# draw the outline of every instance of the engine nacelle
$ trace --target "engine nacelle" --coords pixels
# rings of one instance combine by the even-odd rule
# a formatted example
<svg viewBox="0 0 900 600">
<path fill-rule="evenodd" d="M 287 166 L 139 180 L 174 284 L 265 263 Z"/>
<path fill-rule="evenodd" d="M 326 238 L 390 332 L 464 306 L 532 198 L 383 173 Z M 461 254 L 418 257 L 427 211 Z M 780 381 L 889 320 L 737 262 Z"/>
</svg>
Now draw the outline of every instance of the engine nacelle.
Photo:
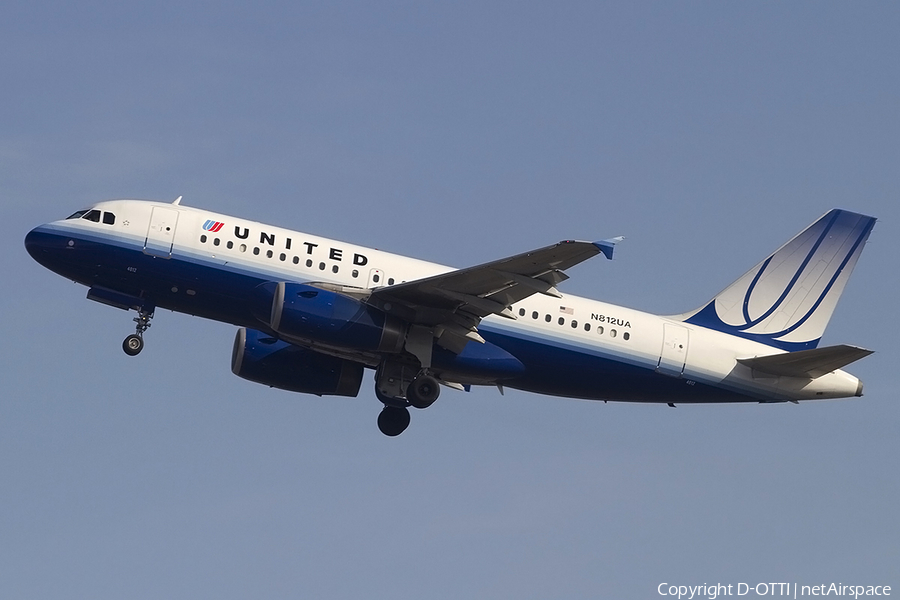
<svg viewBox="0 0 900 600">
<path fill-rule="evenodd" d="M 255 317 L 283 336 L 317 342 L 337 347 L 384 352 L 398 352 L 402 349 L 406 332 L 406 325 L 399 319 L 346 295 L 300 283 L 268 282 L 256 287 L 252 303 L 252 310 Z"/>
<path fill-rule="evenodd" d="M 323 354 L 278 340 L 262 332 L 240 328 L 236 335 L 232 358 L 232 372 L 240 377 L 254 382 L 289 391 L 320 395 L 357 396 L 362 382 L 364 366 L 359 363 Z"/>
</svg>

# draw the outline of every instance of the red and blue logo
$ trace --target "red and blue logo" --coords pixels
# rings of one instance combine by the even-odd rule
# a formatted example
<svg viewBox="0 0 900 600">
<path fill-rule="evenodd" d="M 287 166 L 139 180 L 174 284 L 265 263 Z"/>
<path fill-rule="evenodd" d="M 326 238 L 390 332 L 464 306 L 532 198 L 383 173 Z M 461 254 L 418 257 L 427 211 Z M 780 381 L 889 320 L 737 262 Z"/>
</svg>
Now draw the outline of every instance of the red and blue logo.
<svg viewBox="0 0 900 600">
<path fill-rule="evenodd" d="M 220 231 L 225 223 L 211 220 L 207 220 L 203 225 L 203 229 L 210 232 L 216 233 Z"/>
</svg>

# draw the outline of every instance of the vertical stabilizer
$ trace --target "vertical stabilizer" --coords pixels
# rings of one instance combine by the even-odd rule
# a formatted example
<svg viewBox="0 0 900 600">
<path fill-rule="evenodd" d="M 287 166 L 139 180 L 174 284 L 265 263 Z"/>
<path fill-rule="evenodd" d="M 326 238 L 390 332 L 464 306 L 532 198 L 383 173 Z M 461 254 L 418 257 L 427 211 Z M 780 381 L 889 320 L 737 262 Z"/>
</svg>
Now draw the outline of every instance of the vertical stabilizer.
<svg viewBox="0 0 900 600">
<path fill-rule="evenodd" d="M 765 343 L 788 351 L 808 349 L 816 347 L 832 315 L 833 311 L 875 223 L 876 218 L 834 208 L 728 287 L 702 308 L 681 317 L 686 322 Z"/>
</svg>

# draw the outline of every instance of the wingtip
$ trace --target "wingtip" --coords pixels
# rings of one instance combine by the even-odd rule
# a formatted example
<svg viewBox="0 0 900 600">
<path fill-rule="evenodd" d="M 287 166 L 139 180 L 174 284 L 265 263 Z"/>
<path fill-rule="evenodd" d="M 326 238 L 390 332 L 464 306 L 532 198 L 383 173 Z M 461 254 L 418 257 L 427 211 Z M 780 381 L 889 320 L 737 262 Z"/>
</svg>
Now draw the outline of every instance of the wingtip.
<svg viewBox="0 0 900 600">
<path fill-rule="evenodd" d="M 615 246 L 618 242 L 624 241 L 625 237 L 623 236 L 618 236 L 616 237 L 596 242 L 594 244 L 604 255 L 607 259 L 612 260 Z"/>
</svg>

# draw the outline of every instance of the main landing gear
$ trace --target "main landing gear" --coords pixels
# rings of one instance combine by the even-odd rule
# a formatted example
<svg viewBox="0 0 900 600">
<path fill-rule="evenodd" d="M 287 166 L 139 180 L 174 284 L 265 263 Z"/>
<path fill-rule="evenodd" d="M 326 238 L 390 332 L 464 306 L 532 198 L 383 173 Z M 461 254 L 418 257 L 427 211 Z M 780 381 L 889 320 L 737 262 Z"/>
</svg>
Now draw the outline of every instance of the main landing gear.
<svg viewBox="0 0 900 600">
<path fill-rule="evenodd" d="M 122 346 L 125 353 L 130 356 L 135 356 L 141 352 L 144 346 L 143 334 L 151 325 L 150 321 L 154 314 L 153 309 L 145 309 L 143 308 L 138 311 L 138 316 L 133 319 L 136 324 L 136 332 L 126 337 Z"/>
<path fill-rule="evenodd" d="M 433 377 L 426 374 L 420 374 L 408 385 L 406 393 L 407 401 L 414 407 L 418 409 L 424 409 L 430 407 L 437 399 L 440 393 L 439 382 Z"/>
<path fill-rule="evenodd" d="M 385 435 L 390 437 L 394 437 L 402 433 L 408 426 L 410 422 L 410 413 L 406 407 L 386 406 L 385 405 L 378 417 L 377 423 L 380 431 Z"/>
<path fill-rule="evenodd" d="M 390 367 L 380 369 L 376 382 L 376 397 L 385 405 L 377 419 L 379 429 L 383 434 L 392 437 L 398 436 L 409 426 L 410 420 L 409 406 L 420 409 L 426 408 L 432 405 L 438 397 L 440 392 L 439 383 L 437 379 L 423 371 L 411 380 L 406 380 L 405 398 L 399 395 L 388 395 L 382 388 L 391 391 L 395 394 L 402 388 L 402 374 L 399 381 L 392 377 L 384 379 L 384 373 Z M 397 383 L 401 384 L 398 389 Z"/>
</svg>

